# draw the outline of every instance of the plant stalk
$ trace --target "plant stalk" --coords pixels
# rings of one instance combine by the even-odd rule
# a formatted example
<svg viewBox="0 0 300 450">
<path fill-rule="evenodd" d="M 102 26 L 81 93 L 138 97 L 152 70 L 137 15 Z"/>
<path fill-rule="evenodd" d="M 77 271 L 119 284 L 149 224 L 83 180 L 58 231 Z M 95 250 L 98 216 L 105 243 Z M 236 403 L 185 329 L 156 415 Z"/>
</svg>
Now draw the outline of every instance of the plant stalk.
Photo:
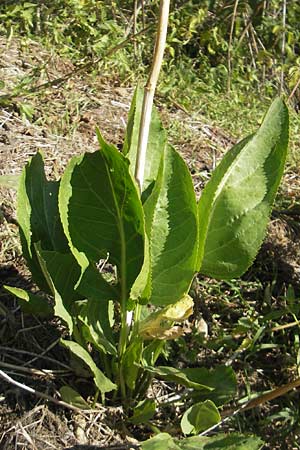
<svg viewBox="0 0 300 450">
<path fill-rule="evenodd" d="M 141 193 L 143 184 L 146 160 L 146 152 L 147 148 L 151 116 L 154 95 L 162 63 L 166 40 L 167 32 L 170 0 L 160 0 L 160 7 L 158 29 L 156 38 L 153 61 L 147 83 L 144 89 L 144 95 L 141 118 L 138 143 L 135 173 L 135 178 L 139 186 Z"/>
<path fill-rule="evenodd" d="M 227 93 L 229 94 L 231 90 L 231 86 L 232 68 L 232 49 L 233 35 L 236 17 L 237 17 L 237 12 L 239 1 L 240 0 L 235 0 L 234 6 L 231 23 L 229 41 L 228 45 L 227 64 L 228 73 L 227 84 Z"/>
<path fill-rule="evenodd" d="M 282 35 L 281 56 L 281 63 L 280 84 L 280 95 L 283 93 L 284 89 L 284 70 L 285 56 L 286 36 L 286 13 L 287 9 L 286 0 L 283 0 L 282 10 L 282 25 L 283 31 Z"/>
</svg>

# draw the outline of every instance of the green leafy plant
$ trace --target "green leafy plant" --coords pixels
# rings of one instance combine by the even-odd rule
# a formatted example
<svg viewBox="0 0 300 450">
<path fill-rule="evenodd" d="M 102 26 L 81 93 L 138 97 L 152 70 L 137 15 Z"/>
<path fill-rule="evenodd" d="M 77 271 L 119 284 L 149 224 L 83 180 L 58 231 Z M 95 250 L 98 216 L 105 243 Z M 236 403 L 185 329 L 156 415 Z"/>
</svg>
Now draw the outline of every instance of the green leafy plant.
<svg viewBox="0 0 300 450">
<path fill-rule="evenodd" d="M 42 155 L 38 152 L 26 166 L 20 179 L 17 214 L 24 257 L 38 286 L 53 299 L 50 306 L 46 298 L 11 287 L 7 287 L 30 312 L 45 315 L 54 314 L 64 322 L 70 335 L 61 342 L 71 353 L 75 370 L 94 380 L 94 396 L 100 393 L 103 402 L 123 404 L 132 423 L 149 422 L 159 405 L 147 393 L 154 377 L 187 387 L 183 393 L 186 409 L 181 421 L 182 432 L 195 435 L 220 421 L 218 408 L 233 397 L 235 390 L 235 375 L 230 367 L 180 369 L 156 364 L 168 339 L 174 339 L 185 334 L 184 322 L 193 312 L 193 301 L 188 292 L 195 273 L 199 272 L 220 279 L 229 279 L 241 276 L 251 264 L 262 242 L 276 192 L 283 172 L 288 140 L 288 111 L 281 98 L 274 101 L 258 131 L 235 145 L 224 157 L 212 175 L 197 204 L 190 173 L 179 153 L 168 143 L 156 109 L 152 113 L 144 179 L 140 193 L 134 178 L 139 125 L 142 107 L 142 92 L 137 88 L 132 104 L 122 153 L 106 142 L 98 131 L 100 150 L 72 158 L 59 181 L 48 181 L 45 175 Z M 88 403 L 75 391 L 79 388 L 75 385 L 63 388 L 61 393 L 66 400 L 82 406 Z M 187 442 L 183 448 L 201 448 Z M 145 444 L 144 448 L 156 448 L 154 444 Z"/>
<path fill-rule="evenodd" d="M 197 436 L 184 439 L 180 441 L 172 439 L 170 435 L 166 433 L 161 433 L 142 444 L 142 450 L 161 450 L 162 448 L 166 450 L 205 450 L 207 449 L 216 450 L 225 448 L 235 450 L 257 450 L 262 447 L 263 442 L 258 438 L 253 436 L 247 437 L 236 434 L 229 435 L 221 434 L 211 437 Z"/>
</svg>

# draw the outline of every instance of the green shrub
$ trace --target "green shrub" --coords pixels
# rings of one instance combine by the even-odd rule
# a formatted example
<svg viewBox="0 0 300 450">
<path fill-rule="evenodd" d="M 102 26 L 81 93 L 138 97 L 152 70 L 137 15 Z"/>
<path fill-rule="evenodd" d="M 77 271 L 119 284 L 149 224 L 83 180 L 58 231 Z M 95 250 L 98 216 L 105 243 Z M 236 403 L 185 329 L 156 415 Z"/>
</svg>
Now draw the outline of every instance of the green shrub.
<svg viewBox="0 0 300 450">
<path fill-rule="evenodd" d="M 241 276 L 252 263 L 263 239 L 274 199 L 284 168 L 288 139 L 288 112 L 281 99 L 275 100 L 258 131 L 235 145 L 225 156 L 214 172 L 197 203 L 190 174 L 182 158 L 168 143 L 157 112 L 153 110 L 145 174 L 141 196 L 133 176 L 135 165 L 142 99 L 141 90 L 136 90 L 132 105 L 122 153 L 106 142 L 98 131 L 100 150 L 72 157 L 60 181 L 48 181 L 45 176 L 42 154 L 35 155 L 23 170 L 18 195 L 18 217 L 23 253 L 36 284 L 53 298 L 52 313 L 64 321 L 69 333 L 69 339 L 63 339 L 62 343 L 85 371 L 94 381 L 94 393 L 100 392 L 103 402 L 122 404 L 133 423 L 148 422 L 154 414 L 157 406 L 154 399 L 146 397 L 153 376 L 189 388 L 185 400 L 187 410 L 182 417 L 181 426 L 184 434 L 197 434 L 220 421 L 218 408 L 234 396 L 236 381 L 231 367 L 180 369 L 156 364 L 167 340 L 184 335 L 183 323 L 193 312 L 193 299 L 187 294 L 196 271 L 222 280 Z M 16 288 L 7 288 L 33 313 L 49 314 L 49 305 L 46 300 Z M 76 403 L 80 397 L 74 389 L 77 385 L 63 388 L 62 394 L 67 401 Z"/>
</svg>

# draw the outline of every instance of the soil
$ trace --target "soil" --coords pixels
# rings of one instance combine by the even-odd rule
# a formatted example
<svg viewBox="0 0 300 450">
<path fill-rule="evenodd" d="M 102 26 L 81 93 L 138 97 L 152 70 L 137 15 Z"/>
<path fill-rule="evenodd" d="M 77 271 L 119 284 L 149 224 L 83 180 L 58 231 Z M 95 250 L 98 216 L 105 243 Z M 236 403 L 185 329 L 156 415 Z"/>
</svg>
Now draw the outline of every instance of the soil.
<svg viewBox="0 0 300 450">
<path fill-rule="evenodd" d="M 94 127 L 98 126 L 106 139 L 117 146 L 121 145 L 133 89 L 118 82 L 104 79 L 100 75 L 76 73 L 71 62 L 56 55 L 34 42 L 22 42 L 16 39 L 9 41 L 0 37 L 0 79 L 6 84 L 0 93 L 0 175 L 19 175 L 26 162 L 38 151 L 43 151 L 47 175 L 53 178 L 58 178 L 68 160 L 75 154 L 98 149 Z M 101 407 L 90 413 L 73 412 L 39 397 L 38 391 L 59 400 L 58 390 L 72 375 L 67 354 L 59 345 L 61 326 L 55 319 L 50 323 L 22 313 L 16 301 L 2 289 L 0 295 L 0 369 L 13 379 L 34 389 L 38 393 L 32 394 L 9 382 L 0 380 L 0 448 L 4 450 L 19 449 L 71 449 L 84 450 L 100 448 L 136 448 L 138 441 L 149 437 L 151 430 L 128 428 L 124 425 L 122 408 Z M 299 255 L 299 212 L 296 207 L 299 188 L 299 173 L 286 173 L 280 195 L 289 202 L 274 212 L 267 237 L 253 268 L 246 274 L 245 281 L 257 280 L 258 272 L 264 285 L 275 282 L 276 294 L 282 294 L 288 285 L 293 286 L 295 293 L 299 293 L 300 260 Z M 198 195 L 220 157 L 234 143 L 234 138 L 213 124 L 207 123 L 204 116 L 200 117 L 186 111 L 179 105 L 169 105 L 168 109 L 162 102 L 158 104 L 166 129 L 175 123 L 181 124 L 182 135 L 173 143 L 188 163 Z M 0 187 L 2 220 L 0 226 L 1 245 L 0 258 L 0 285 L 10 285 L 30 289 L 35 289 L 21 254 L 15 213 L 16 203 L 16 190 L 10 187 L 18 182 L 12 178 L 6 187 Z M 215 320 L 214 311 L 220 315 L 220 305 L 216 307 L 215 298 L 206 295 L 205 301 L 198 308 L 199 317 L 194 317 L 194 322 L 203 316 L 211 328 Z M 224 358 L 212 351 L 205 350 L 206 365 L 224 362 Z M 252 381 L 261 388 L 269 385 L 266 380 L 255 377 Z M 294 448 L 287 438 L 283 447 L 278 447 L 274 442 L 265 448 Z M 33 109 L 31 119 L 23 115 L 28 105 Z M 13 98 L 1 100 L 12 88 L 16 94 Z M 270 365 L 275 364 L 275 356 L 279 358 L 280 354 L 271 354 Z M 228 305 L 220 326 L 228 320 Z M 294 374 L 288 374 L 285 380 L 277 379 L 278 383 L 293 378 Z M 20 92 L 15 88 L 23 83 Z M 262 408 L 258 414 L 265 414 Z"/>
</svg>

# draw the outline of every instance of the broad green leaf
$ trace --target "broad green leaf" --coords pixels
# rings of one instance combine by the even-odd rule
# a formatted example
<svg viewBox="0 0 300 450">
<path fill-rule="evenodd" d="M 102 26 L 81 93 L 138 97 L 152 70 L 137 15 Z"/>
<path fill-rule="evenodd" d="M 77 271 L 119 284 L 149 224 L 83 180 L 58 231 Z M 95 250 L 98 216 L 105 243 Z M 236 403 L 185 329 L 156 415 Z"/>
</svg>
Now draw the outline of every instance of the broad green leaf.
<svg viewBox="0 0 300 450">
<path fill-rule="evenodd" d="M 136 380 L 140 369 L 138 365 L 140 361 L 143 349 L 143 340 L 137 337 L 128 347 L 122 359 L 122 364 L 125 381 L 128 387 L 132 390 L 135 388 Z"/>
<path fill-rule="evenodd" d="M 192 434 L 197 434 L 208 429 L 213 426 L 220 422 L 221 417 L 217 408 L 212 401 L 208 400 L 204 402 L 196 403 L 187 410 L 184 414 L 181 421 L 181 428 L 183 433 L 187 435 Z"/>
<path fill-rule="evenodd" d="M 199 202 L 199 241 L 198 268 L 204 274 L 217 278 L 228 279 L 241 276 L 252 263 L 263 240 L 273 203 L 282 175 L 286 156 L 288 140 L 288 111 L 282 100 L 278 98 L 272 104 L 259 130 L 254 134 L 236 145 L 224 157 L 214 172 L 203 192 Z"/>
<path fill-rule="evenodd" d="M 16 296 L 20 300 L 19 302 L 21 307 L 24 312 L 40 316 L 41 317 L 49 317 L 53 316 L 53 307 L 51 307 L 45 298 L 36 294 L 31 293 L 19 288 L 8 286 L 3 286 L 5 290 Z"/>
<path fill-rule="evenodd" d="M 130 297 L 133 301 L 137 301 L 141 304 L 146 304 L 151 294 L 151 289 L 150 266 L 150 249 L 149 240 L 145 232 L 145 237 L 144 260 L 142 268 L 133 285 L 130 292 Z"/>
<path fill-rule="evenodd" d="M 141 449 L 144 450 L 180 450 L 180 448 L 174 441 L 171 436 L 167 433 L 160 433 L 155 436 L 141 443 Z"/>
<path fill-rule="evenodd" d="M 63 253 L 69 251 L 67 241 L 63 231 L 59 216 L 58 205 L 58 197 L 59 181 L 48 181 L 45 176 L 43 159 L 41 154 L 37 153 L 28 163 L 22 173 L 19 190 L 18 207 L 18 222 L 25 236 L 29 251 L 32 242 L 41 242 L 41 247 L 45 250 L 52 250 L 59 251 Z"/>
<path fill-rule="evenodd" d="M 61 272 L 57 270 L 57 266 L 61 268 L 62 273 L 68 273 L 63 271 L 68 268 L 70 263 L 70 259 L 73 256 L 69 254 L 60 254 L 56 252 L 52 252 L 42 251 L 40 244 L 35 244 L 34 249 L 37 255 L 39 265 L 54 298 L 54 314 L 62 319 L 68 326 L 71 335 L 73 331 L 73 321 L 70 309 L 71 300 L 73 300 L 74 290 L 74 284 L 65 284 L 61 276 Z M 73 266 L 71 260 L 71 268 Z M 70 298 L 68 295 L 69 292 Z"/>
<path fill-rule="evenodd" d="M 86 341 L 94 344 L 99 350 L 112 355 L 117 355 L 117 351 L 113 339 L 109 316 L 109 301 L 105 300 L 99 301 L 99 299 L 89 298 L 80 308 L 78 314 L 79 319 L 86 325 Z"/>
<path fill-rule="evenodd" d="M 142 206 L 136 186 L 129 173 L 127 160 L 114 147 L 106 144 L 99 135 L 101 143 L 101 150 L 78 157 L 73 158 L 69 164 L 62 178 L 59 196 L 59 202 L 60 212 L 65 233 L 68 238 L 70 247 L 72 252 L 82 268 L 82 273 L 88 266 L 90 261 L 95 263 L 109 255 L 109 262 L 117 266 L 119 278 L 122 282 L 123 294 L 128 295 L 131 287 L 142 267 L 144 256 L 144 219 Z"/>
<path fill-rule="evenodd" d="M 91 356 L 85 349 L 75 342 L 63 340 L 61 340 L 62 344 L 71 351 L 74 355 L 80 359 L 88 366 L 94 377 L 95 384 L 100 391 L 100 392 L 104 394 L 113 390 L 117 389 L 117 387 L 110 379 L 106 377 L 103 373 L 96 365 Z"/>
<path fill-rule="evenodd" d="M 201 368 L 189 368 L 185 369 L 186 373 L 190 380 L 200 382 L 214 389 L 209 392 L 196 391 L 193 397 L 199 401 L 203 401 L 210 398 L 217 406 L 225 405 L 224 404 L 233 399 L 236 392 L 237 385 L 235 373 L 231 367 L 223 366 L 217 366 L 213 369 Z"/>
<path fill-rule="evenodd" d="M 163 340 L 153 340 L 144 348 L 142 356 L 143 365 L 146 366 L 154 366 L 158 358 L 161 354 L 165 345 L 165 341 Z"/>
<path fill-rule="evenodd" d="M 87 410 L 91 409 L 89 405 L 78 392 L 73 389 L 69 386 L 63 386 L 59 391 L 63 401 L 71 405 L 84 410 Z"/>
<path fill-rule="evenodd" d="M 223 366 L 216 367 L 215 369 L 199 368 L 192 368 L 180 369 L 164 366 L 159 366 L 157 367 L 145 367 L 145 369 L 151 371 L 154 375 L 167 381 L 179 383 L 189 388 L 195 389 L 194 397 L 200 400 L 204 400 L 209 399 L 221 405 L 232 398 L 236 391 L 236 379 L 232 368 Z"/>
<path fill-rule="evenodd" d="M 191 374 L 186 370 L 193 371 L 193 369 L 176 369 L 176 368 L 164 366 L 159 366 L 155 367 L 145 367 L 143 368 L 158 377 L 168 381 L 177 383 L 193 389 L 211 391 L 215 388 L 209 386 L 209 384 L 203 384 L 201 378 L 196 381 L 195 373 L 191 372 Z M 195 370 L 202 370 L 200 369 L 194 369 Z"/>
<path fill-rule="evenodd" d="M 23 253 L 34 279 L 41 289 L 50 294 L 50 289 L 41 269 L 33 244 L 39 241 L 42 248 L 46 250 L 53 250 L 65 253 L 69 252 L 67 240 L 64 235 L 59 216 L 57 199 L 58 195 L 59 182 L 47 180 L 45 175 L 43 159 L 41 154 L 37 153 L 27 164 L 22 173 L 19 186 L 18 193 L 17 217 L 19 225 Z"/>
<path fill-rule="evenodd" d="M 75 290 L 75 286 L 80 274 L 80 268 L 72 254 L 68 253 L 65 254 L 54 251 L 43 250 L 39 243 L 35 247 L 46 264 L 47 270 L 51 277 L 52 282 L 67 306 L 71 304 L 73 300 L 81 298 Z"/>
<path fill-rule="evenodd" d="M 186 165 L 180 156 L 171 146 L 166 146 L 164 156 L 154 188 L 144 205 L 146 221 L 146 229 L 150 243 L 150 255 L 151 271 L 150 275 L 151 291 L 150 303 L 157 305 L 165 305 L 173 303 L 182 298 L 188 291 L 195 272 L 197 253 L 197 229 L 198 225 L 196 200 L 191 177 Z"/>
<path fill-rule="evenodd" d="M 153 105 L 146 156 L 146 162 L 142 192 L 143 193 L 150 190 L 157 177 L 159 167 L 163 151 L 166 144 L 166 133 L 162 125 L 157 109 Z M 130 161 L 130 169 L 132 176 L 134 176 L 135 168 L 140 125 L 141 114 L 144 94 L 143 89 L 137 87 L 134 94 L 129 114 L 128 121 L 123 149 L 123 153 L 127 156 Z"/>
<path fill-rule="evenodd" d="M 226 435 L 222 433 L 214 436 L 206 437 L 208 436 L 197 436 L 184 439 L 178 442 L 181 450 L 248 450 L 260 450 L 263 446 L 263 442 L 258 436 L 245 435 L 234 433 Z"/>
<path fill-rule="evenodd" d="M 156 409 L 155 401 L 152 399 L 145 399 L 137 404 L 137 406 L 135 407 L 133 416 L 130 418 L 130 422 L 134 424 L 142 424 L 147 422 L 154 416 Z"/>
<path fill-rule="evenodd" d="M 115 300 L 120 299 L 120 286 L 114 286 L 106 281 L 95 265 L 90 263 L 82 275 L 79 282 L 76 287 L 76 291 L 78 292 L 86 298 L 92 299 L 97 302 L 108 299 Z"/>
</svg>

